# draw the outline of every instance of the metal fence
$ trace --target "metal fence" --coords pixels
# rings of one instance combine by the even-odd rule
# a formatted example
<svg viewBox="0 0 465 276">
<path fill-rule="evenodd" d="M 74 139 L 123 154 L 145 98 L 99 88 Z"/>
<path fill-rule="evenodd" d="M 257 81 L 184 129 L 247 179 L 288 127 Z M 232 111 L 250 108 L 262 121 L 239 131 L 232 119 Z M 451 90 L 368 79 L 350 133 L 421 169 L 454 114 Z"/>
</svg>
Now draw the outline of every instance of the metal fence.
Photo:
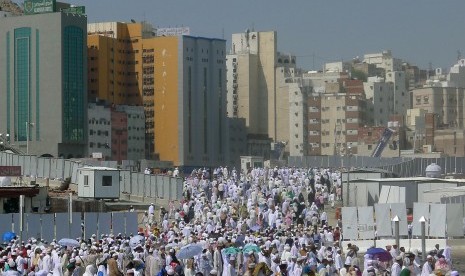
<svg viewBox="0 0 465 276">
<path fill-rule="evenodd" d="M 72 215 L 73 219 L 71 225 L 69 222 L 69 213 L 63 213 L 41 214 L 29 213 L 24 215 L 22 240 L 33 237 L 43 239 L 50 242 L 54 239 L 69 238 L 75 238 L 79 237 L 90 238 L 92 234 L 96 234 L 99 238 L 101 234 L 116 234 L 120 233 L 126 235 L 138 233 L 138 214 L 134 212 L 93 213 L 84 213 L 82 218 L 81 213 L 74 212 Z M 0 233 L 12 231 L 18 236 L 20 235 L 20 213 L 14 213 L 12 214 L 0 214 Z"/>
<path fill-rule="evenodd" d="M 402 177 L 424 176 L 426 167 L 432 163 L 438 164 L 442 169 L 443 174 L 465 174 L 465 157 L 453 157 L 431 158 L 411 158 L 407 157 L 381 158 L 362 156 L 305 156 L 301 157 L 291 156 L 288 160 L 289 166 L 302 167 L 317 167 L 340 168 L 347 168 L 351 167 L 356 168 L 378 168 L 393 172 Z"/>
<path fill-rule="evenodd" d="M 331 167 L 335 168 L 352 167 L 357 167 L 361 168 L 368 167 L 380 167 L 388 165 L 392 165 L 401 163 L 412 159 L 410 158 L 381 158 L 362 156 L 301 156 L 290 156 L 288 159 L 289 166 L 304 167 Z"/>
<path fill-rule="evenodd" d="M 97 166 L 117 168 L 117 163 L 114 161 L 102 161 L 87 159 L 71 160 L 56 158 L 49 158 L 0 152 L 0 166 L 22 166 L 22 175 L 26 177 L 37 178 L 45 178 L 59 180 L 70 178 L 72 184 L 78 184 L 78 169 L 85 166 Z M 120 192 L 143 197 L 162 198 L 172 200 L 178 200 L 182 198 L 183 182 L 182 178 L 177 178 L 159 175 L 148 175 L 141 173 L 132 172 L 127 170 L 120 170 Z"/>
</svg>

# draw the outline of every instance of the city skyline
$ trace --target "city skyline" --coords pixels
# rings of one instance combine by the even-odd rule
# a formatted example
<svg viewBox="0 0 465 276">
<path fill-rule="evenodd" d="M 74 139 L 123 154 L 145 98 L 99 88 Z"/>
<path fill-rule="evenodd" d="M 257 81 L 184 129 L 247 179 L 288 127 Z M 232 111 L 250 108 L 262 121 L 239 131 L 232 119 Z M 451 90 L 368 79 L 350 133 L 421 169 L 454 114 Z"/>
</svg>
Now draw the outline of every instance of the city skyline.
<svg viewBox="0 0 465 276">
<path fill-rule="evenodd" d="M 279 51 L 292 53 L 297 56 L 297 66 L 307 70 L 320 70 L 325 62 L 340 61 L 347 61 L 364 54 L 392 50 L 393 55 L 426 70 L 431 62 L 433 68 L 447 68 L 456 62 L 458 51 L 464 52 L 465 39 L 459 26 L 465 26 L 465 19 L 460 12 L 465 9 L 465 1 L 450 1 L 446 4 L 436 1 L 412 1 L 406 2 L 399 0 L 389 1 L 389 5 L 374 4 L 368 0 L 352 2 L 325 1 L 321 2 L 305 1 L 294 1 L 292 6 L 282 1 L 241 1 L 228 2 L 208 0 L 199 2 L 193 1 L 158 1 L 140 0 L 136 3 L 129 1 L 117 1 L 102 0 L 98 1 L 80 0 L 72 3 L 85 6 L 89 23 L 108 21 L 119 21 L 128 22 L 132 19 L 139 21 L 145 20 L 158 27 L 190 26 L 192 35 L 227 39 L 227 50 L 230 48 L 232 34 L 251 29 L 258 31 L 277 30 Z"/>
</svg>

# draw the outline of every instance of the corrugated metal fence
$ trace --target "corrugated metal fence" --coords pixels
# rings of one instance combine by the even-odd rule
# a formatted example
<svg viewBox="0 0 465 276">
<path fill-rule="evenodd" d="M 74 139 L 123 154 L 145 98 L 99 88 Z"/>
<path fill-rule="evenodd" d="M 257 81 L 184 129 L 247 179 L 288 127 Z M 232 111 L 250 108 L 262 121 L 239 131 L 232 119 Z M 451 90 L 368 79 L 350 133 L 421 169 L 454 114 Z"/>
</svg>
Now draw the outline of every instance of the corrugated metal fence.
<svg viewBox="0 0 465 276">
<path fill-rule="evenodd" d="M 0 152 L 0 166 L 22 166 L 22 175 L 26 177 L 39 178 L 46 178 L 59 180 L 63 180 L 67 178 L 71 178 L 71 183 L 77 184 L 77 175 L 79 167 L 88 166 L 99 166 L 116 168 L 118 164 L 114 161 L 102 161 L 86 159 L 78 160 L 70 160 L 55 158 L 49 158 L 33 156 L 19 155 L 10 153 Z M 182 178 L 176 178 L 160 175 L 150 175 L 124 170 L 120 170 L 120 192 L 143 197 L 162 198 L 172 200 L 178 200 L 182 198 L 183 182 Z"/>
<path fill-rule="evenodd" d="M 50 242 L 54 239 L 83 237 L 90 238 L 92 234 L 100 235 L 114 233 L 115 235 L 119 233 L 126 235 L 138 233 L 138 214 L 134 212 L 93 213 L 91 212 L 84 213 L 82 218 L 80 213 L 73 212 L 73 223 L 69 225 L 69 217 L 68 213 L 59 213 L 43 214 L 29 213 L 24 215 L 23 239 L 27 239 L 32 237 L 44 239 Z M 20 213 L 14 213 L 12 214 L 0 214 L 0 233 L 11 231 L 20 236 Z M 81 225 L 83 222 L 83 228 Z"/>
<path fill-rule="evenodd" d="M 355 168 L 378 168 L 387 170 L 395 173 L 402 177 L 424 176 L 426 167 L 432 163 L 438 164 L 442 169 L 442 174 L 461 174 L 465 173 L 465 157 L 453 157 L 431 158 L 409 158 L 405 157 L 389 158 L 380 158 L 361 156 L 310 156 L 298 157 L 292 156 L 288 158 L 288 166 L 303 167 L 316 167 L 339 168 L 346 168 L 350 167 Z"/>
</svg>

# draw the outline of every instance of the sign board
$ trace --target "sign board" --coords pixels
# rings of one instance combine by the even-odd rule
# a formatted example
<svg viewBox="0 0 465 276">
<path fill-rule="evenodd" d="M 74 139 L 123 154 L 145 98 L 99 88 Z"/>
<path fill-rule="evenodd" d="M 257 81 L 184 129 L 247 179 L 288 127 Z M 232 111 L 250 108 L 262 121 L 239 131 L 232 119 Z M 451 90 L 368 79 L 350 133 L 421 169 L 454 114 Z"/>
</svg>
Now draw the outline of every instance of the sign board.
<svg viewBox="0 0 465 276">
<path fill-rule="evenodd" d="M 97 159 L 102 159 L 103 157 L 103 156 L 102 152 L 93 152 L 92 154 L 92 158 Z"/>
<path fill-rule="evenodd" d="M 35 14 L 46 13 L 56 12 L 56 0 L 26 0 L 28 1 L 24 1 L 24 13 L 27 15 Z"/>
<path fill-rule="evenodd" d="M 156 29 L 156 36 L 175 36 L 190 35 L 190 28 L 188 27 L 177 27 L 173 28 L 160 28 Z"/>
<path fill-rule="evenodd" d="M 62 8 L 62 12 L 66 13 L 70 13 L 74 14 L 83 15 L 85 14 L 85 6 L 74 6 L 76 7 L 71 7 L 63 9 Z"/>
<path fill-rule="evenodd" d="M 22 175 L 21 172 L 21 166 L 0 166 L 0 177 L 12 176 L 16 176 L 18 177 Z"/>
</svg>

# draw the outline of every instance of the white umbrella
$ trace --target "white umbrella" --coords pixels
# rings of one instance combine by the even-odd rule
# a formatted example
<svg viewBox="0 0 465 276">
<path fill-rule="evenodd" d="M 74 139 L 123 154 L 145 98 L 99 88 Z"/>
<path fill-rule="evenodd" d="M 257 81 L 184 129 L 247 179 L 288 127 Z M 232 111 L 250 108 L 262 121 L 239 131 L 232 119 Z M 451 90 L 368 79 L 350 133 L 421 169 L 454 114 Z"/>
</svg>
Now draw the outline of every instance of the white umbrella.
<svg viewBox="0 0 465 276">
<path fill-rule="evenodd" d="M 75 247 L 79 247 L 80 245 L 80 243 L 76 240 L 68 238 L 62 238 L 62 239 L 58 241 L 58 244 L 62 246 Z"/>
<path fill-rule="evenodd" d="M 190 244 L 181 248 L 176 255 L 180 259 L 188 259 L 201 254 L 203 249 L 201 245 L 195 244 Z"/>
<path fill-rule="evenodd" d="M 145 240 L 145 237 L 143 236 L 137 235 L 133 237 L 132 237 L 129 242 L 129 244 L 131 248 L 135 248 L 136 246 L 141 244 L 141 241 Z"/>
</svg>

